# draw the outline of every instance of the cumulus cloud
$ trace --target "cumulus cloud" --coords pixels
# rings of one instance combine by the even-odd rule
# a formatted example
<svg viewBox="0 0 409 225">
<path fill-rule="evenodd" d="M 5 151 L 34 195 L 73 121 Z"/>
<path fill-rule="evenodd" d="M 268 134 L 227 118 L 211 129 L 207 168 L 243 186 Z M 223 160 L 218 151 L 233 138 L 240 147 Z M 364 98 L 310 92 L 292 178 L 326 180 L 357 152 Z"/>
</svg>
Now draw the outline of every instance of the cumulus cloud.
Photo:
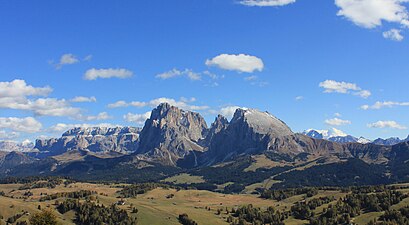
<svg viewBox="0 0 409 225">
<path fill-rule="evenodd" d="M 368 124 L 366 125 L 370 128 L 385 128 L 398 129 L 402 130 L 407 129 L 407 127 L 398 123 L 395 121 L 376 121 L 378 122 Z"/>
<path fill-rule="evenodd" d="M 407 26 L 409 25 L 408 17 L 408 13 L 406 7 L 401 3 L 408 2 L 407 0 L 335 0 L 335 3 L 340 9 L 337 14 L 339 16 L 343 16 L 357 25 L 366 28 L 374 28 L 378 26 L 381 26 L 383 22 L 396 23 L 400 25 Z"/>
<path fill-rule="evenodd" d="M 52 88 L 48 87 L 49 86 L 41 87 L 34 87 L 26 84 L 25 80 L 16 79 L 10 82 L 0 82 L 0 98 L 14 97 L 18 97 L 22 98 L 28 96 L 46 96 L 50 93 L 52 92 Z"/>
<path fill-rule="evenodd" d="M 64 99 L 48 98 L 40 98 L 35 100 L 23 99 L 16 101 L 9 101 L 13 99 L 0 99 L 0 108 L 5 108 L 32 111 L 35 115 L 40 116 L 67 116 L 74 117 L 80 113 L 81 109 L 70 106 L 68 102 Z"/>
<path fill-rule="evenodd" d="M 182 109 L 193 111 L 201 110 L 205 110 L 209 108 L 208 106 L 201 106 L 189 104 L 192 102 L 185 98 L 178 101 L 174 99 L 170 98 L 166 98 L 162 97 L 145 102 L 136 101 L 128 102 L 122 100 L 108 105 L 109 109 L 110 108 L 129 107 L 130 106 L 142 108 L 143 107 L 155 107 L 160 104 L 163 103 L 168 103 L 171 105 L 178 107 Z"/>
<path fill-rule="evenodd" d="M 282 6 L 294 3 L 297 1 L 295 0 L 241 0 L 239 3 L 243 5 L 250 6 L 257 6 L 261 7 L 274 6 Z"/>
<path fill-rule="evenodd" d="M 118 78 L 123 79 L 128 78 L 133 76 L 133 72 L 129 70 L 121 68 L 113 69 L 114 68 L 102 69 L 97 69 L 94 68 L 87 70 L 85 74 L 84 75 L 84 79 L 89 80 L 95 80 L 99 78 L 104 78 L 102 79 L 111 78 Z"/>
<path fill-rule="evenodd" d="M 82 59 L 79 58 L 73 54 L 69 53 L 65 54 L 63 54 L 60 58 L 55 64 L 53 59 L 50 62 L 57 70 L 62 68 L 63 66 L 75 64 L 79 63 L 82 61 L 89 61 L 92 59 L 92 55 L 88 55 L 86 56 Z"/>
<path fill-rule="evenodd" d="M 334 128 L 332 128 L 331 136 L 338 137 L 336 136 L 344 137 L 348 135 L 344 132 L 338 129 Z"/>
<path fill-rule="evenodd" d="M 351 124 L 351 121 L 347 120 L 343 120 L 338 118 L 331 118 L 333 119 L 329 119 L 325 120 L 325 122 L 327 125 L 336 126 L 346 125 Z"/>
<path fill-rule="evenodd" d="M 386 101 L 380 102 L 382 101 L 378 101 L 372 105 L 363 105 L 362 104 L 361 109 L 366 110 L 372 109 L 376 110 L 384 108 L 390 108 L 398 106 L 409 106 L 409 102 L 402 102 Z"/>
<path fill-rule="evenodd" d="M 175 68 L 171 70 L 160 74 L 156 75 L 156 78 L 159 78 L 164 80 L 177 77 L 186 77 L 191 80 L 199 80 L 201 79 L 201 75 L 202 74 L 193 72 L 191 69 L 179 70 Z"/>
<path fill-rule="evenodd" d="M 243 107 L 235 106 L 226 106 L 228 107 L 224 107 L 220 109 L 219 114 L 220 114 L 226 117 L 227 118 L 231 119 L 232 118 L 234 114 L 237 109 L 242 108 Z"/>
<path fill-rule="evenodd" d="M 332 80 L 325 80 L 319 84 L 319 87 L 325 88 L 324 93 L 334 93 L 351 94 L 359 96 L 363 98 L 368 98 L 371 94 L 372 93 L 368 90 L 364 90 L 354 83 L 340 82 Z"/>
<path fill-rule="evenodd" d="M 255 56 L 248 55 L 242 54 L 235 55 L 227 54 L 221 54 L 211 59 L 207 59 L 205 63 L 208 66 L 216 66 L 222 69 L 248 73 L 252 73 L 255 71 L 262 71 L 264 67 L 264 65 L 263 61 L 259 58 Z"/>
<path fill-rule="evenodd" d="M 42 128 L 42 124 L 34 118 L 32 117 L 19 118 L 13 117 L 0 117 L 0 128 L 5 129 L 9 129 L 13 131 L 31 133 L 39 132 Z"/>
<path fill-rule="evenodd" d="M 56 64 L 55 65 L 56 69 L 60 69 L 61 68 L 65 65 L 69 65 L 77 63 L 81 61 L 74 55 L 70 53 L 66 54 L 63 54 L 60 58 L 58 63 Z"/>
<path fill-rule="evenodd" d="M 141 114 L 136 114 L 128 113 L 122 117 L 128 122 L 130 122 L 135 123 L 139 125 L 143 125 L 147 119 L 149 119 L 151 115 L 151 113 L 149 110 L 148 112 Z"/>
<path fill-rule="evenodd" d="M 46 96 L 53 91 L 49 86 L 43 87 L 34 87 L 28 84 L 23 80 L 15 80 L 10 82 L 0 82 L 0 108 L 20 110 L 30 111 L 37 116 L 65 116 L 73 118 L 81 117 L 81 108 L 71 107 L 70 102 L 64 99 L 50 98 L 39 98 L 39 96 Z M 76 101 L 81 101 L 85 100 L 84 97 L 80 97 L 72 100 Z M 88 100 L 94 101 L 94 97 L 91 97 Z"/>
<path fill-rule="evenodd" d="M 80 120 L 92 121 L 93 120 L 107 120 L 113 118 L 106 112 L 102 112 L 96 115 L 84 116 L 81 115 L 77 117 Z"/>
<path fill-rule="evenodd" d="M 64 99 L 60 100 L 52 98 L 39 98 L 35 100 L 29 99 L 27 97 L 36 96 L 47 96 L 53 90 L 49 87 L 35 87 L 26 84 L 25 80 L 15 80 L 11 82 L 0 82 L 0 108 L 16 109 L 21 110 L 26 110 L 33 111 L 37 115 L 47 115 L 66 114 L 73 115 L 79 112 L 79 109 L 74 108 L 70 107 L 68 103 Z"/>
<path fill-rule="evenodd" d="M 391 29 L 391 30 L 383 32 L 383 36 L 384 38 L 389 39 L 394 41 L 398 41 L 398 42 L 403 40 L 404 38 L 402 34 L 401 36 L 401 30 L 395 29 Z"/>
<path fill-rule="evenodd" d="M 79 103 L 84 102 L 94 102 L 98 101 L 95 99 L 97 98 L 93 96 L 89 97 L 81 96 L 77 96 L 75 97 L 69 101 Z"/>
</svg>

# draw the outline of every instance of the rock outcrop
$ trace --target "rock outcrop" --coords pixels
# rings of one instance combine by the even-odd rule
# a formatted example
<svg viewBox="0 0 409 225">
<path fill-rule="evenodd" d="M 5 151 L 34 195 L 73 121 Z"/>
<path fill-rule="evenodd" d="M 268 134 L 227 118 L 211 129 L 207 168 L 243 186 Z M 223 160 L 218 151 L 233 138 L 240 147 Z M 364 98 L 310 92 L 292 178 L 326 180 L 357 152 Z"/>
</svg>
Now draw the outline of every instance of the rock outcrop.
<svg viewBox="0 0 409 225">
<path fill-rule="evenodd" d="M 232 119 L 228 125 L 221 126 L 221 130 L 214 134 L 209 145 L 209 151 L 206 153 L 207 163 L 212 163 L 227 160 L 241 154 L 250 154 L 259 153 L 263 151 L 268 150 L 275 139 L 285 137 L 285 136 L 294 135 L 290 128 L 282 121 L 267 112 L 263 112 L 253 109 L 237 109 Z"/>
<path fill-rule="evenodd" d="M 205 147 L 201 145 L 202 140 L 206 137 L 208 130 L 205 120 L 200 114 L 182 110 L 167 103 L 162 103 L 152 111 L 150 118 L 146 122 L 140 134 L 140 144 L 137 153 L 140 154 L 144 154 L 154 159 L 169 165 L 176 165 L 176 161 L 186 155 L 191 151 L 204 151 Z"/>
</svg>

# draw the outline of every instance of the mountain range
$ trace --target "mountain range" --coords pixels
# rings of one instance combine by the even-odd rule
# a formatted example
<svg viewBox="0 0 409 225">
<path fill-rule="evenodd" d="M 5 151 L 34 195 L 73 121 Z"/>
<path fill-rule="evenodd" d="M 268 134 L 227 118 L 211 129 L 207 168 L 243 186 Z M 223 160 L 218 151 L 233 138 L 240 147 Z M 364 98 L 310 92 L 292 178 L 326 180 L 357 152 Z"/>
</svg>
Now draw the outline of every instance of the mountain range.
<svg viewBox="0 0 409 225">
<path fill-rule="evenodd" d="M 345 134 L 341 132 L 335 128 L 331 128 L 334 130 L 317 130 L 311 129 L 305 130 L 302 134 L 306 135 L 313 138 L 320 139 L 324 139 L 340 143 L 355 143 L 353 142 L 365 144 L 371 143 L 379 145 L 385 145 L 390 146 L 403 142 L 405 142 L 409 141 L 409 136 L 405 139 L 401 139 L 397 137 L 393 137 L 385 139 L 379 138 L 372 141 L 363 137 L 359 137 L 359 138 L 349 135 Z"/>
<path fill-rule="evenodd" d="M 142 129 L 133 127 L 101 128 L 74 128 L 63 133 L 61 137 L 36 141 L 32 151 L 26 152 L 0 152 L 0 176 L 57 175 L 89 180 L 144 181 L 153 181 L 180 173 L 202 176 L 211 186 L 218 182 L 233 180 L 241 185 L 248 185 L 254 182 L 260 182 L 274 176 L 283 179 L 280 185 L 310 185 L 317 181 L 317 177 L 308 178 L 311 174 L 303 175 L 305 179 L 293 179 L 305 171 L 314 170 L 315 176 L 323 176 L 322 183 L 329 185 L 337 185 L 342 181 L 341 185 L 354 184 L 388 183 L 406 180 L 409 174 L 407 163 L 409 159 L 409 140 L 401 140 L 394 142 L 390 140 L 378 140 L 370 142 L 363 138 L 355 138 L 351 136 L 330 136 L 311 129 L 303 134 L 293 132 L 285 123 L 268 112 L 264 112 L 254 109 L 238 108 L 230 121 L 219 114 L 209 128 L 203 117 L 198 113 L 183 110 L 163 102 L 154 109 Z M 214 180 L 212 176 L 222 173 L 220 180 Z M 248 171 L 251 166 L 255 171 Z M 370 174 L 360 174 L 365 171 Z M 291 177 L 284 176 L 291 173 Z"/>
</svg>

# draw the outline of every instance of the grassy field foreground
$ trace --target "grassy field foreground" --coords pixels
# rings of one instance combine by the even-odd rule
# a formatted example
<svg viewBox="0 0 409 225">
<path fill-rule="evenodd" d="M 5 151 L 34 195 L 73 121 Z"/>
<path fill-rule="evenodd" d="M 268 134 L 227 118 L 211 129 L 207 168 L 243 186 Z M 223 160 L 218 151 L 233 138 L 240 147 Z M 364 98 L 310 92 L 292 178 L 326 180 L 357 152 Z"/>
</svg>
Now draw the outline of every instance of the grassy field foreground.
<svg viewBox="0 0 409 225">
<path fill-rule="evenodd" d="M 226 194 L 197 190 L 179 190 L 171 189 L 158 188 L 133 197 L 124 199 L 124 205 L 119 205 L 120 209 L 124 209 L 133 217 L 137 217 L 138 224 L 147 225 L 180 224 L 177 217 L 184 212 L 192 219 L 201 225 L 208 225 L 229 224 L 227 221 L 228 214 L 224 212 L 243 205 L 251 204 L 256 207 L 265 208 L 272 206 L 278 210 L 284 211 L 288 210 L 296 203 L 302 201 L 306 201 L 324 196 L 332 196 L 336 199 L 345 197 L 347 193 L 336 191 L 320 191 L 315 195 L 311 197 L 307 197 L 304 195 L 296 195 L 281 201 L 263 199 L 256 195 L 244 194 Z M 58 193 L 86 190 L 95 191 L 92 198 L 97 204 L 102 204 L 108 206 L 116 203 L 121 199 L 117 192 L 127 185 L 116 185 L 81 183 L 73 183 L 66 185 L 62 184 L 58 185 L 54 188 L 36 188 L 25 190 L 19 190 L 23 184 L 0 184 L 0 192 L 4 192 L 4 196 L 0 196 L 0 224 L 6 224 L 7 219 L 19 213 L 24 214 L 15 222 L 22 221 L 28 221 L 28 218 L 34 213 L 40 212 L 39 208 L 52 210 L 57 217 L 60 224 L 74 224 L 75 212 L 70 211 L 61 215 L 56 209 L 56 201 L 60 202 L 64 201 L 64 198 L 59 198 L 47 201 L 40 201 L 41 197 Z M 359 216 L 353 219 L 356 224 L 365 224 L 371 220 L 380 216 L 384 212 L 370 213 L 361 212 L 363 213 Z M 307 220 L 298 220 L 293 217 L 290 217 L 283 222 L 290 225 L 299 224 L 308 224 Z M 406 198 L 399 204 L 392 206 L 396 209 L 406 206 L 409 202 L 409 198 Z M 336 202 L 336 201 L 320 206 L 313 212 L 319 215 L 325 207 Z M 132 213 L 132 207 L 137 207 L 138 213 Z M 407 188 L 400 191 L 407 193 Z M 221 213 L 217 213 L 218 209 Z"/>
</svg>

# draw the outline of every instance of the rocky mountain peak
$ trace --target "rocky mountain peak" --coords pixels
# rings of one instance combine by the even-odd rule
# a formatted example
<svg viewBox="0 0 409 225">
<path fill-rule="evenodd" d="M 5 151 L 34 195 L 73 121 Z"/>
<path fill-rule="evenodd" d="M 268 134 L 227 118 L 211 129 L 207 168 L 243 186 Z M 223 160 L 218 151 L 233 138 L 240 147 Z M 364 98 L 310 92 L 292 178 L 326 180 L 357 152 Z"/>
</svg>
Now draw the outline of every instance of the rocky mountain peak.
<svg viewBox="0 0 409 225">
<path fill-rule="evenodd" d="M 138 153 L 147 153 L 166 160 L 170 164 L 175 164 L 175 160 L 184 156 L 190 151 L 194 150 L 199 151 L 203 151 L 203 147 L 198 142 L 206 137 L 208 130 L 207 125 L 203 117 L 198 113 L 183 110 L 171 105 L 167 103 L 162 103 L 153 110 L 150 117 L 146 122 L 140 134 L 140 145 Z"/>
<path fill-rule="evenodd" d="M 245 154 L 256 154 L 268 150 L 279 138 L 292 135 L 294 134 L 289 127 L 283 122 L 267 112 L 262 112 L 255 109 L 245 109 L 241 108 L 236 110 L 232 119 L 227 126 L 224 126 L 219 132 L 215 134 L 210 143 L 208 152 L 206 154 L 205 163 L 211 164 L 215 162 L 225 161 L 233 158 L 238 155 Z M 217 124 L 218 119 L 216 118 L 215 124 Z"/>
<path fill-rule="evenodd" d="M 216 120 L 212 123 L 211 128 L 212 129 L 219 129 L 229 124 L 229 122 L 226 117 L 223 116 L 219 114 L 215 119 Z"/>
<path fill-rule="evenodd" d="M 235 112 L 233 117 L 230 123 L 232 124 L 237 123 L 245 123 L 254 130 L 254 132 L 261 134 L 271 134 L 277 136 L 283 136 L 292 135 L 293 133 L 289 127 L 282 121 L 271 114 L 267 112 L 262 112 L 258 110 L 254 109 L 238 108 Z"/>
<path fill-rule="evenodd" d="M 212 123 L 208 133 L 203 143 L 204 146 L 208 146 L 211 142 L 214 136 L 218 134 L 221 131 L 227 128 L 229 121 L 223 116 L 219 114 L 215 119 L 216 120 Z"/>
</svg>

